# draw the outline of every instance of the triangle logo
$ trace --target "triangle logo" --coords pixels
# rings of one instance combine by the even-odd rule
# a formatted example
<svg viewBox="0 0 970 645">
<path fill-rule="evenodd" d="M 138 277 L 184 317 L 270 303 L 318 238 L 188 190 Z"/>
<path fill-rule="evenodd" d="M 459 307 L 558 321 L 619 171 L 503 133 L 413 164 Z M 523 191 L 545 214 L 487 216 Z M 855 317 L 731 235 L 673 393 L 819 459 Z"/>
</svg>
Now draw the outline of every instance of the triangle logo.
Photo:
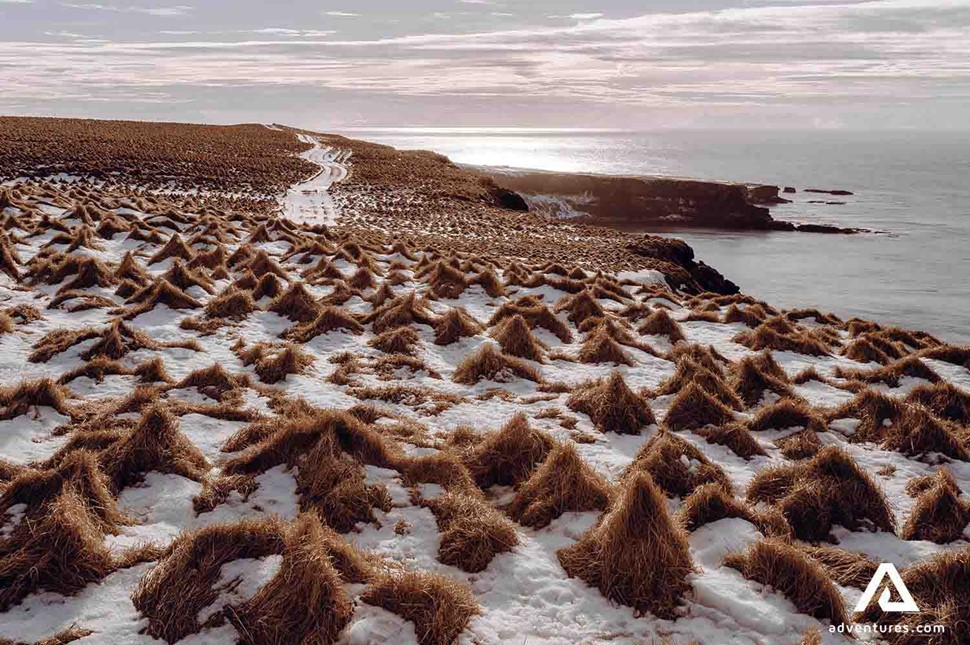
<svg viewBox="0 0 970 645">
<path fill-rule="evenodd" d="M 883 581 L 888 576 L 890 583 L 894 586 L 901 601 L 890 601 L 891 595 L 889 586 L 885 587 L 878 599 L 879 606 L 884 612 L 895 613 L 916 613 L 920 610 L 903 581 L 895 566 L 891 563 L 881 563 L 877 569 L 855 608 L 855 612 L 862 612 L 868 607 Z"/>
</svg>

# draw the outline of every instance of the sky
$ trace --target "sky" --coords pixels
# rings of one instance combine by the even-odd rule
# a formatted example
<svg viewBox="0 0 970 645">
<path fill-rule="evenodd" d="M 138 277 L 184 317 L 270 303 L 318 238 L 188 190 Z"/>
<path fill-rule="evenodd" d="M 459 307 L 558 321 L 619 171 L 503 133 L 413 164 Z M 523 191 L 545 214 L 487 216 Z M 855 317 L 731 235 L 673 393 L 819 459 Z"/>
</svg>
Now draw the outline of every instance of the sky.
<svg viewBox="0 0 970 645">
<path fill-rule="evenodd" d="M 968 129 L 970 109 L 970 0 L 559 0 L 274 0 L 152 0 L 120 1 L 0 0 L 0 113 L 231 123 L 272 122 L 322 129 L 414 126 L 651 129 L 684 128 L 753 129 Z"/>
</svg>

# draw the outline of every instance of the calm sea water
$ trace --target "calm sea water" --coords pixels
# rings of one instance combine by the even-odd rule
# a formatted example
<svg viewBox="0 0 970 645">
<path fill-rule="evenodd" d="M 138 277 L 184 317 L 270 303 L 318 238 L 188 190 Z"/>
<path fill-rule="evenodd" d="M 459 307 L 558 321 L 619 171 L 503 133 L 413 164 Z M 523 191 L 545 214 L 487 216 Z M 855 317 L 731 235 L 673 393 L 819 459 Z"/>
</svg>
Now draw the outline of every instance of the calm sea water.
<svg viewBox="0 0 970 645">
<path fill-rule="evenodd" d="M 657 133 L 439 130 L 371 130 L 346 134 L 400 147 L 436 150 L 461 163 L 593 173 L 661 175 L 790 185 L 799 188 L 793 203 L 772 208 L 775 218 L 826 223 L 880 230 L 887 234 L 850 236 L 776 232 L 754 233 L 678 231 L 670 234 L 689 242 L 698 258 L 718 269 L 748 293 L 785 307 L 817 307 L 846 317 L 855 315 L 929 331 L 955 342 L 970 343 L 970 134 L 803 132 L 665 132 Z M 830 197 L 801 192 L 803 188 L 846 189 L 856 193 L 849 197 Z M 845 205 L 809 204 L 816 199 L 845 200 Z"/>
</svg>

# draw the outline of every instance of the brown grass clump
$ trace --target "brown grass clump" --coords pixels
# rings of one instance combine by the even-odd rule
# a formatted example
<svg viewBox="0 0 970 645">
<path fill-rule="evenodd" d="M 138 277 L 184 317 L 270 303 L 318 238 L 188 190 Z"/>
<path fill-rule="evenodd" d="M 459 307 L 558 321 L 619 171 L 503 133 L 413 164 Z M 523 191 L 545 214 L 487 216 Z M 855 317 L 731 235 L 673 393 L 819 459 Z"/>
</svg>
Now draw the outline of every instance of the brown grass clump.
<svg viewBox="0 0 970 645">
<path fill-rule="evenodd" d="M 511 517 L 521 524 L 535 528 L 542 528 L 566 512 L 601 511 L 606 509 L 612 496 L 612 488 L 606 480 L 582 460 L 571 443 L 557 444 L 545 460 L 533 474 L 518 490 L 507 511 Z"/>
<path fill-rule="evenodd" d="M 457 493 L 467 496 L 480 497 L 481 493 L 467 469 L 461 461 L 458 455 L 442 451 L 434 454 L 417 457 L 411 457 L 401 460 L 396 465 L 402 474 L 405 485 L 411 486 L 420 483 L 432 483 L 440 485 L 448 492 Z M 446 442 L 445 447 L 453 450 L 460 444 L 457 442 Z M 454 439 L 457 433 L 452 433 L 448 439 Z M 475 434 L 476 440 L 479 435 Z"/>
<path fill-rule="evenodd" d="M 896 451 L 908 456 L 919 456 L 931 453 L 938 453 L 957 460 L 970 461 L 970 456 L 957 428 L 952 424 L 935 417 L 929 409 L 917 404 L 907 404 L 902 407 L 899 419 L 886 429 L 885 439 L 882 445 L 884 449 Z"/>
<path fill-rule="evenodd" d="M 926 540 L 941 544 L 946 544 L 960 539 L 970 520 L 970 503 L 960 497 L 960 490 L 949 471 L 942 469 L 933 476 L 933 483 L 918 495 L 911 514 L 900 531 L 900 537 L 905 540 Z"/>
<path fill-rule="evenodd" d="M 45 506 L 68 488 L 77 494 L 84 503 L 98 529 L 105 533 L 115 533 L 119 525 L 128 523 L 125 517 L 118 509 L 110 488 L 110 483 L 100 467 L 93 451 L 75 444 L 70 452 L 66 452 L 64 457 L 45 470 L 25 468 L 12 477 L 0 496 L 0 509 L 7 510 L 11 505 L 24 504 L 35 510 Z"/>
<path fill-rule="evenodd" d="M 807 429 L 803 429 L 778 440 L 775 443 L 783 455 L 789 459 L 798 460 L 814 457 L 822 447 L 822 443 L 815 431 Z"/>
<path fill-rule="evenodd" d="M 229 475 L 258 473 L 281 464 L 297 468 L 297 483 L 303 510 L 315 510 L 336 530 L 343 532 L 354 530 L 357 523 L 374 521 L 373 508 L 390 510 L 390 499 L 384 486 L 368 484 L 362 462 L 386 467 L 392 464 L 392 456 L 382 437 L 371 431 L 349 414 L 333 411 L 323 410 L 295 418 L 282 424 L 275 433 L 226 462 L 222 473 Z M 256 440 L 265 433 L 249 432 Z M 231 439 L 234 448 L 244 441 Z"/>
<path fill-rule="evenodd" d="M 297 282 L 292 285 L 269 305 L 268 310 L 296 322 L 308 322 L 314 320 L 320 313 L 323 308 L 303 284 Z"/>
<path fill-rule="evenodd" d="M 128 301 L 134 305 L 124 313 L 123 317 L 129 320 L 153 309 L 157 306 L 163 304 L 172 309 L 191 309 L 203 306 L 200 302 L 176 287 L 163 278 L 160 278 L 132 296 Z"/>
<path fill-rule="evenodd" d="M 757 432 L 772 429 L 782 430 L 795 427 L 799 427 L 815 432 L 822 432 L 826 430 L 825 420 L 817 414 L 802 400 L 786 398 L 761 408 L 757 413 L 748 423 L 749 430 Z"/>
<path fill-rule="evenodd" d="M 610 335 L 604 327 L 598 326 L 592 332 L 588 334 L 579 352 L 579 360 L 584 363 L 609 363 L 632 366 L 635 362 Z"/>
<path fill-rule="evenodd" d="M 760 512 L 734 497 L 721 486 L 713 482 L 698 487 L 686 498 L 678 513 L 677 520 L 687 531 L 692 532 L 704 525 L 726 518 L 738 518 L 746 520 L 757 527 L 764 536 L 786 539 L 791 536 L 791 530 L 784 518 L 775 511 Z"/>
<path fill-rule="evenodd" d="M 282 552 L 283 558 L 278 572 L 252 598 L 229 612 L 229 618 L 242 636 L 242 642 L 251 644 L 292 642 L 307 643 L 333 643 L 341 631 L 352 620 L 353 604 L 341 585 L 341 578 L 334 566 L 324 529 L 317 517 L 311 513 L 302 515 L 286 533 Z"/>
<path fill-rule="evenodd" d="M 667 336 L 671 343 L 677 343 L 686 340 L 686 336 L 678 323 L 663 309 L 657 309 L 647 317 L 643 324 L 636 330 L 643 335 L 658 335 Z"/>
<path fill-rule="evenodd" d="M 250 293 L 230 286 L 216 297 L 208 301 L 205 307 L 206 316 L 211 319 L 242 320 L 255 310 L 255 304 Z"/>
<path fill-rule="evenodd" d="M 64 386 L 49 378 L 43 378 L 32 381 L 24 381 L 19 384 L 0 389 L 0 420 L 8 420 L 18 416 L 33 413 L 36 419 L 40 414 L 39 408 L 44 407 L 52 408 L 59 413 L 70 416 L 70 409 L 67 403 L 67 398 L 70 393 Z"/>
<path fill-rule="evenodd" d="M 56 329 L 46 334 L 33 344 L 31 354 L 27 357 L 31 363 L 47 362 L 54 356 L 68 350 L 75 345 L 84 341 L 98 336 L 98 331 L 90 327 L 78 329 Z"/>
<path fill-rule="evenodd" d="M 906 397 L 906 401 L 922 405 L 933 412 L 938 417 L 961 424 L 970 424 L 970 395 L 964 392 L 948 382 L 941 382 L 930 385 L 920 385 L 913 389 Z"/>
<path fill-rule="evenodd" d="M 74 380 L 81 377 L 86 377 L 93 380 L 98 383 L 102 383 L 106 375 L 131 375 L 132 371 L 121 363 L 117 361 L 103 357 L 96 357 L 74 369 L 66 372 L 59 377 L 58 382 L 62 384 L 68 384 Z"/>
<path fill-rule="evenodd" d="M 287 375 L 303 373 L 314 360 L 313 356 L 302 350 L 298 345 L 288 344 L 279 351 L 262 356 L 255 361 L 254 368 L 261 381 L 270 385 L 286 379 Z"/>
<path fill-rule="evenodd" d="M 511 522 L 479 497 L 448 492 L 424 503 L 434 512 L 440 533 L 438 558 L 442 563 L 457 567 L 469 573 L 476 573 L 484 570 L 496 555 L 509 551 L 519 543 L 515 527 Z"/>
<path fill-rule="evenodd" d="M 487 267 L 472 279 L 472 283 L 480 285 L 489 297 L 494 298 L 498 298 L 506 295 L 506 290 L 504 284 L 491 267 Z"/>
<path fill-rule="evenodd" d="M 456 641 L 472 617 L 480 613 L 480 609 L 470 590 L 462 583 L 438 574 L 422 572 L 403 572 L 383 576 L 366 588 L 360 599 L 364 602 L 388 610 L 413 623 L 418 642 L 422 645 L 449 645 Z"/>
<path fill-rule="evenodd" d="M 401 327 L 388 330 L 376 336 L 368 341 L 368 345 L 388 354 L 400 354 L 412 356 L 416 353 L 416 347 L 420 341 L 418 334 L 412 327 Z"/>
<path fill-rule="evenodd" d="M 505 319 L 517 315 L 522 316 L 533 330 L 540 327 L 545 329 L 560 339 L 564 343 L 572 342 L 572 335 L 567 325 L 561 320 L 544 304 L 540 300 L 530 297 L 523 297 L 513 302 L 503 303 L 490 318 L 487 324 L 490 328 Z"/>
<path fill-rule="evenodd" d="M 614 371 L 608 378 L 589 384 L 574 391 L 567 400 L 567 406 L 574 411 L 587 414 L 594 425 L 600 432 L 615 432 L 619 434 L 640 434 L 642 427 L 656 423 L 654 415 L 648 403 L 628 387 L 620 372 Z"/>
<path fill-rule="evenodd" d="M 741 359 L 735 368 L 731 383 L 732 389 L 748 407 L 758 405 L 767 390 L 782 396 L 795 396 L 790 387 L 785 381 L 786 377 L 779 367 L 774 374 L 771 365 L 777 366 L 770 354 L 766 352 L 756 357 L 746 356 Z"/>
<path fill-rule="evenodd" d="M 712 482 L 730 492 L 732 483 L 722 469 L 716 464 L 712 462 L 692 443 L 669 432 L 661 431 L 650 438 L 638 451 L 633 461 L 623 473 L 623 479 L 628 480 L 643 472 L 650 474 L 653 483 L 671 497 L 687 497 L 695 488 Z"/>
<path fill-rule="evenodd" d="M 865 363 L 873 362 L 885 365 L 891 363 L 893 359 L 898 357 L 891 357 L 865 337 L 861 337 L 855 339 L 845 347 L 842 353 L 844 356 L 858 362 Z"/>
<path fill-rule="evenodd" d="M 469 385 L 473 385 L 481 380 L 490 380 L 502 383 L 511 381 L 518 377 L 536 382 L 542 382 L 541 373 L 532 365 L 522 359 L 501 355 L 492 343 L 485 343 L 473 354 L 465 358 L 457 367 L 452 378 L 454 382 Z"/>
<path fill-rule="evenodd" d="M 786 596 L 800 612 L 822 620 L 828 620 L 834 625 L 849 622 L 842 597 L 822 568 L 795 547 L 778 540 L 768 539 L 752 544 L 744 553 L 732 554 L 725 558 L 724 564 L 739 571 L 746 578 L 770 587 Z"/>
<path fill-rule="evenodd" d="M 179 431 L 177 418 L 159 405 L 154 405 L 144 412 L 138 425 L 131 433 L 103 452 L 100 457 L 101 463 L 113 486 L 113 490 L 118 491 L 142 480 L 145 473 L 152 471 L 177 474 L 196 481 L 201 481 L 210 467 L 205 458 L 195 445 Z"/>
<path fill-rule="evenodd" d="M 966 626 L 970 620 L 970 603 L 966 591 L 970 586 L 970 549 L 964 548 L 959 550 L 944 552 L 911 566 L 900 572 L 903 582 L 912 595 L 921 612 L 914 614 L 883 612 L 875 601 L 871 603 L 865 612 L 855 615 L 857 621 L 874 622 L 880 625 L 897 625 L 898 631 L 886 631 L 883 635 L 887 642 L 897 645 L 908 645 L 914 643 L 925 643 L 929 645 L 947 645 L 960 642 L 966 633 Z M 918 625 L 944 625 L 946 632 L 929 636 L 921 635 L 916 639 Z"/>
<path fill-rule="evenodd" d="M 134 605 L 148 620 L 146 631 L 150 635 L 173 643 L 201 630 L 204 626 L 197 621 L 198 614 L 217 599 L 219 592 L 212 588 L 219 579 L 222 564 L 244 558 L 258 558 L 281 553 L 283 549 L 284 528 L 278 519 L 244 520 L 235 524 L 214 524 L 189 533 L 182 533 L 170 545 L 158 564 L 145 575 L 131 596 Z"/>
<path fill-rule="evenodd" d="M 690 587 L 686 577 L 693 571 L 686 538 L 682 530 L 670 518 L 663 495 L 646 474 L 639 474 L 629 482 L 599 523 L 586 532 L 576 544 L 558 551 L 559 560 L 568 575 L 579 578 L 596 587 L 610 600 L 632 607 L 639 613 L 650 612 L 661 618 L 673 618 L 677 606 Z"/>
<path fill-rule="evenodd" d="M 281 279 L 274 273 L 264 273 L 252 291 L 252 295 L 255 301 L 265 297 L 275 299 L 283 292 L 283 285 Z"/>
<path fill-rule="evenodd" d="M 467 454 L 462 459 L 476 483 L 483 489 L 496 485 L 515 485 L 529 478 L 537 464 L 545 459 L 554 446 L 553 440 L 544 433 L 532 428 L 524 414 L 518 413 L 507 422 L 500 431 L 490 433 Z"/>
<path fill-rule="evenodd" d="M 458 298 L 469 285 L 468 281 L 462 271 L 439 259 L 428 271 L 423 272 L 424 278 L 433 293 L 440 298 L 452 299 Z M 419 271 L 419 275 L 423 273 Z"/>
<path fill-rule="evenodd" d="M 363 327 L 351 312 L 332 306 L 326 306 L 313 321 L 297 325 L 283 333 L 285 337 L 296 342 L 304 343 L 320 335 L 335 331 L 345 330 L 351 334 L 359 335 L 363 333 Z"/>
<path fill-rule="evenodd" d="M 887 422 L 895 425 L 901 414 L 901 406 L 899 401 L 873 389 L 868 388 L 859 392 L 851 400 L 828 413 L 827 418 L 831 420 L 842 418 L 855 418 L 861 420 L 854 432 L 847 438 L 852 442 L 873 442 L 880 443 L 884 440 L 887 430 Z"/>
<path fill-rule="evenodd" d="M 663 395 L 676 394 L 692 383 L 697 385 L 716 398 L 725 405 L 739 410 L 742 404 L 724 382 L 719 372 L 714 372 L 687 356 L 678 359 L 676 371 L 671 377 L 660 384 L 651 394 L 656 395 Z"/>
<path fill-rule="evenodd" d="M 505 354 L 536 361 L 541 363 L 543 359 L 542 353 L 546 346 L 533 335 L 528 324 L 521 315 L 516 314 L 500 322 L 489 334 L 498 342 Z"/>
<path fill-rule="evenodd" d="M 957 346 L 946 344 L 943 344 L 918 351 L 918 356 L 946 362 L 965 367 L 970 369 L 970 346 Z"/>
<path fill-rule="evenodd" d="M 479 322 L 467 312 L 464 307 L 453 307 L 434 323 L 435 335 L 435 345 L 449 345 L 465 337 L 471 337 L 481 332 L 483 328 Z"/>
<path fill-rule="evenodd" d="M 68 595 L 83 589 L 88 583 L 102 580 L 115 567 L 110 553 L 103 543 L 104 535 L 97 517 L 79 492 L 69 485 L 31 517 L 25 517 L 9 537 L 0 544 L 0 611 L 4 611 L 33 592 L 41 590 Z"/>
<path fill-rule="evenodd" d="M 171 268 L 162 277 L 178 288 L 186 291 L 189 287 L 196 286 L 209 293 L 214 292 L 214 284 L 202 272 L 193 270 L 188 268 L 179 260 L 175 260 Z"/>
<path fill-rule="evenodd" d="M 556 304 L 555 311 L 568 311 L 567 319 L 577 325 L 582 323 L 587 319 L 596 317 L 601 318 L 605 316 L 605 312 L 597 301 L 595 296 L 586 288 L 578 293 L 565 297 Z"/>
<path fill-rule="evenodd" d="M 179 258 L 188 261 L 192 260 L 196 253 L 182 240 L 178 233 L 174 233 L 168 240 L 163 247 L 150 258 L 148 262 L 149 266 L 160 262 L 168 258 Z"/>
<path fill-rule="evenodd" d="M 877 569 L 877 563 L 864 555 L 843 550 L 832 546 L 824 545 L 813 546 L 809 545 L 800 545 L 801 550 L 822 567 L 833 581 L 841 585 L 862 589 L 866 587 Z"/>
<path fill-rule="evenodd" d="M 723 318 L 723 323 L 740 323 L 744 324 L 750 328 L 756 328 L 763 322 L 767 316 L 764 310 L 758 305 L 752 305 L 741 308 L 735 304 L 731 304 L 725 312 Z"/>
<path fill-rule="evenodd" d="M 797 332 L 781 333 L 767 323 L 763 323 L 753 330 L 741 332 L 731 340 L 755 351 L 766 350 L 788 351 L 815 356 L 829 355 L 829 348 L 822 342 L 805 332 Z"/>
<path fill-rule="evenodd" d="M 428 307 L 424 299 L 417 299 L 415 292 L 411 291 L 388 302 L 371 312 L 363 322 L 372 323 L 373 332 L 379 334 L 390 329 L 410 326 L 414 324 L 423 324 L 433 327 L 437 319 Z"/>
<path fill-rule="evenodd" d="M 875 483 L 844 450 L 834 446 L 827 446 L 811 459 L 797 464 L 760 470 L 748 487 L 747 494 L 749 501 L 773 504 L 788 520 L 798 538 L 814 542 L 826 540 L 834 524 L 839 524 L 851 530 L 868 527 L 889 532 L 895 532 L 895 522 L 884 496 Z"/>
<path fill-rule="evenodd" d="M 231 392 L 247 385 L 247 377 L 234 375 L 225 370 L 220 363 L 214 363 L 212 366 L 193 371 L 175 385 L 176 389 L 195 387 L 202 393 L 211 398 L 221 401 Z"/>
<path fill-rule="evenodd" d="M 665 426 L 675 431 L 701 428 L 707 425 L 723 425 L 733 420 L 733 414 L 729 408 L 708 393 L 698 384 L 691 382 L 688 386 L 681 390 L 671 402 L 664 420 Z"/>
<path fill-rule="evenodd" d="M 899 387 L 901 377 L 905 376 L 922 379 L 935 383 L 942 379 L 925 363 L 918 358 L 910 356 L 874 370 L 846 370 L 837 366 L 834 371 L 835 376 L 853 381 L 859 381 L 863 383 L 883 383 L 892 387 Z"/>
<path fill-rule="evenodd" d="M 729 361 L 712 346 L 708 345 L 677 343 L 670 351 L 666 357 L 667 360 L 677 363 L 684 359 L 690 359 L 719 376 L 724 376 L 724 366 L 728 365 Z"/>
<path fill-rule="evenodd" d="M 738 423 L 729 423 L 724 425 L 716 426 L 709 425 L 695 430 L 695 433 L 703 437 L 708 443 L 725 446 L 741 458 L 748 460 L 755 456 L 767 454 L 745 425 Z"/>
</svg>

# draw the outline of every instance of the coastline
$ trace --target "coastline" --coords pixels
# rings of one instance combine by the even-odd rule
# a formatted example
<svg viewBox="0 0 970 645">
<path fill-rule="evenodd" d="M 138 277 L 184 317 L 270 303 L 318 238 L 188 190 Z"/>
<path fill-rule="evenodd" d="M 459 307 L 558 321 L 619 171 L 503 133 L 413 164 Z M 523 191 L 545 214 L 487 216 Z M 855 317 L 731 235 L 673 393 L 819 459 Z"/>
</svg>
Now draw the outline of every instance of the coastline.
<svg viewBox="0 0 970 645">
<path fill-rule="evenodd" d="M 895 625 L 895 616 L 850 612 L 880 562 L 895 562 L 923 612 L 901 620 L 940 623 L 959 636 L 970 555 L 970 351 L 919 331 L 802 306 L 787 309 L 751 295 L 706 290 L 719 277 L 682 241 L 542 217 L 492 181 L 435 155 L 277 126 L 181 129 L 170 125 L 87 123 L 86 159 L 56 145 L 78 122 L 13 124 L 0 118 L 0 153 L 42 139 L 43 159 L 0 188 L 0 347 L 0 438 L 1 567 L 12 582 L 0 591 L 0 640 L 64 642 L 87 636 L 113 643 L 149 636 L 173 642 L 274 641 L 284 625 L 294 641 L 422 643 L 556 641 L 809 642 L 875 621 Z M 127 173 L 141 157 L 153 160 L 152 172 Z M 253 156 L 236 164 L 231 153 L 243 144 Z"/>
</svg>

